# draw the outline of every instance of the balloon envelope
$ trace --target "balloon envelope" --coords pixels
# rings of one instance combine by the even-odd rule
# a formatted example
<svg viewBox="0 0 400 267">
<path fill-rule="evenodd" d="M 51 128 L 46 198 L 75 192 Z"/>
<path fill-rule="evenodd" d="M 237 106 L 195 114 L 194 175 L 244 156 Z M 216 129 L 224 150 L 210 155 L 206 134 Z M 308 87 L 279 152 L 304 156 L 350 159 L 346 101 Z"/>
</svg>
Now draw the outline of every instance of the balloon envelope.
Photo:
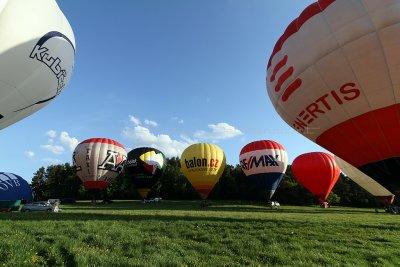
<svg viewBox="0 0 400 267">
<path fill-rule="evenodd" d="M 370 177 L 353 166 L 345 161 L 336 156 L 335 155 L 335 160 L 343 173 L 356 183 L 378 199 L 384 206 L 389 205 L 393 203 L 394 199 L 394 194 L 389 191 Z"/>
<path fill-rule="evenodd" d="M 198 192 L 202 199 L 206 199 L 211 191 L 220 178 L 225 168 L 226 161 L 224 152 L 220 147 L 214 144 L 202 143 L 194 144 L 185 149 L 181 156 L 181 169 L 184 174 L 197 192 Z"/>
<path fill-rule="evenodd" d="M 292 171 L 298 183 L 302 185 L 312 193 L 319 198 L 320 202 L 326 201 L 332 189 L 336 183 L 338 179 L 340 174 L 340 170 L 338 166 L 335 161 L 333 156 L 329 154 L 321 152 L 313 152 L 299 155 L 293 162 L 292 167 Z"/>
<path fill-rule="evenodd" d="M 239 158 L 242 169 L 248 178 L 250 184 L 262 190 L 266 193 L 267 199 L 271 199 L 275 191 L 281 182 L 286 170 L 288 160 L 287 153 L 283 146 L 276 142 L 268 140 L 263 140 L 257 141 L 248 144 L 242 148 Z"/>
<path fill-rule="evenodd" d="M 47 105 L 66 87 L 71 77 L 74 65 L 75 49 L 74 34 L 67 20 L 54 0 L 29 1 L 23 0 L 1 0 L 0 5 L 0 130 L 26 117 Z"/>
<path fill-rule="evenodd" d="M 77 174 L 87 189 L 103 189 L 107 188 L 110 182 L 117 177 L 122 170 L 124 162 L 126 158 L 126 151 L 123 145 L 114 140 L 106 138 L 92 138 L 84 141 L 77 145 L 73 154 L 73 162 L 77 172 Z"/>
<path fill-rule="evenodd" d="M 19 200 L 32 201 L 32 191 L 30 185 L 21 177 L 12 173 L 8 173 L 0 172 L 0 201 L 12 201 Z"/>
<path fill-rule="evenodd" d="M 376 180 L 395 194 L 400 188 L 400 181 L 398 177 L 400 166 L 400 122 L 399 118 L 400 108 L 400 25 L 400 1 L 332 0 L 321 0 L 306 8 L 288 27 L 276 44 L 268 63 L 267 78 L 268 94 L 276 110 L 287 123 L 303 135 L 327 149 Z"/>
<path fill-rule="evenodd" d="M 159 178 L 162 172 L 165 167 L 166 159 L 163 153 L 156 149 L 148 147 L 141 147 L 133 150 L 128 153 L 127 159 L 124 165 L 124 169 L 125 173 L 131 177 L 138 191 L 142 198 L 146 198 L 148 194 L 151 189 L 155 184 Z"/>
</svg>

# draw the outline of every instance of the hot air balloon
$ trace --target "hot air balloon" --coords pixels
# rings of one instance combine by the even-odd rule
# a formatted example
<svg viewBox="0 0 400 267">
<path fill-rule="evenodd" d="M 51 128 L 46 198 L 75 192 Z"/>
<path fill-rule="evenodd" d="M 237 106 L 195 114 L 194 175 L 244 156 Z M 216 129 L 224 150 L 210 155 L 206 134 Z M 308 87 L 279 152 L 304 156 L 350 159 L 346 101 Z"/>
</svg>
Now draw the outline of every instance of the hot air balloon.
<svg viewBox="0 0 400 267">
<path fill-rule="evenodd" d="M 12 173 L 8 173 L 0 172 L 0 210 L 9 210 L 18 209 L 22 201 L 28 201 L 26 202 L 32 201 L 32 191 L 30 185 L 21 177 Z"/>
<path fill-rule="evenodd" d="M 282 180 L 282 179 L 287 167 L 288 158 L 287 153 L 283 146 L 276 142 L 268 140 L 263 140 L 257 141 L 248 144 L 242 148 L 239 158 L 241 166 L 244 172 L 248 177 L 250 184 L 262 190 L 266 195 L 267 200 L 270 201 L 277 188 Z"/>
<path fill-rule="evenodd" d="M 340 169 L 336 163 L 334 158 L 332 155 L 322 152 L 311 152 L 299 156 L 294 160 L 291 168 L 297 182 L 302 185 L 308 190 L 316 196 L 319 200 L 321 204 L 326 201 L 332 189 L 336 183 L 340 175 Z"/>
<path fill-rule="evenodd" d="M 389 191 L 370 177 L 353 166 L 345 161 L 336 156 L 335 155 L 335 160 L 343 173 L 356 183 L 366 190 L 366 191 L 375 196 L 378 201 L 384 206 L 388 206 L 392 204 L 394 200 L 394 194 Z"/>
<path fill-rule="evenodd" d="M 92 138 L 84 141 L 77 145 L 73 154 L 73 163 L 76 169 L 77 174 L 82 181 L 85 188 L 94 192 L 106 189 L 111 181 L 117 177 L 123 169 L 123 165 L 127 155 L 126 151 L 123 145 L 114 140 L 106 138 Z"/>
<path fill-rule="evenodd" d="M 59 95 L 69 82 L 74 65 L 75 49 L 74 34 L 67 20 L 58 6 L 55 0 L 28 1 L 24 0 L 1 0 L 0 5 L 0 130 L 32 114 L 46 105 Z"/>
<path fill-rule="evenodd" d="M 194 144 L 185 149 L 181 156 L 180 162 L 181 164 L 181 170 L 195 189 L 204 201 L 207 198 L 215 185 L 219 180 L 225 168 L 226 161 L 224 152 L 220 147 L 214 144 L 202 143 Z"/>
<path fill-rule="evenodd" d="M 400 4 L 398 0 L 389 1 L 345 0 L 321 0 L 306 8 L 288 27 L 276 44 L 267 66 L 267 83 L 269 96 L 276 110 L 285 121 L 296 130 L 308 138 L 346 161 L 377 181 L 395 194 L 400 188 L 398 176 L 400 165 L 400 122 L 399 118 L 400 76 Z"/>
<path fill-rule="evenodd" d="M 134 183 L 139 193 L 143 199 L 146 199 L 148 194 L 157 181 L 165 167 L 166 159 L 163 153 L 156 149 L 148 147 L 141 147 L 133 150 L 128 153 L 127 159 L 124 165 L 124 170 L 126 174 L 132 177 Z"/>
</svg>

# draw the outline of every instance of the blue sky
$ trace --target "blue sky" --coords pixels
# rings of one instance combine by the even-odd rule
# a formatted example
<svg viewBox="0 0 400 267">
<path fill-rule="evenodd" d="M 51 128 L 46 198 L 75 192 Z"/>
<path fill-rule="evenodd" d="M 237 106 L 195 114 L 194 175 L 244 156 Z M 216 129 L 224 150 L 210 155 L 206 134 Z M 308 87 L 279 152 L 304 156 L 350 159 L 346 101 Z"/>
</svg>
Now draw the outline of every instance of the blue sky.
<svg viewBox="0 0 400 267">
<path fill-rule="evenodd" d="M 216 142 L 224 149 L 229 163 L 237 165 L 239 151 L 248 142 L 260 139 L 278 140 L 288 150 L 290 162 L 299 154 L 322 149 L 295 132 L 278 116 L 268 98 L 265 86 L 265 65 L 275 43 L 286 27 L 313 0 L 141 0 L 127 1 L 86 0 L 82 1 L 57 0 L 74 29 L 77 47 L 75 70 L 70 84 L 56 100 L 35 114 L 0 131 L 0 170 L 19 174 L 29 181 L 38 167 L 61 162 L 71 162 L 71 151 L 77 142 L 92 137 L 108 137 L 118 140 L 130 149 L 138 146 L 155 144 L 168 155 L 180 155 L 180 151 L 192 141 Z"/>
</svg>

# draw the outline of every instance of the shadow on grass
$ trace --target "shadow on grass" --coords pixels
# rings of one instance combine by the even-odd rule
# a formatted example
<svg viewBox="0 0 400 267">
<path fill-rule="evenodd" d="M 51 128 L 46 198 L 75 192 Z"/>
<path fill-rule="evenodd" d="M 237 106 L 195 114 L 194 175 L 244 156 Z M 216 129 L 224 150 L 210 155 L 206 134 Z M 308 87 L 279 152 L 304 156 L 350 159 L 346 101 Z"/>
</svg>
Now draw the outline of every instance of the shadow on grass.
<svg viewBox="0 0 400 267">
<path fill-rule="evenodd" d="M 150 223 L 159 222 L 163 224 L 167 224 L 191 222 L 195 222 L 201 224 L 224 223 L 222 224 L 230 223 L 234 224 L 233 227 L 237 227 L 236 223 L 247 223 L 255 226 L 256 224 L 260 225 L 264 228 L 268 225 L 274 225 L 274 227 L 298 228 L 321 227 L 321 223 L 317 221 L 313 222 L 307 221 L 306 225 L 304 220 L 294 220 L 278 218 L 246 218 L 224 217 L 200 216 L 191 216 L 179 215 L 179 216 L 155 214 L 151 215 L 133 214 L 135 215 L 123 214 L 86 213 L 78 213 L 72 212 L 70 213 L 6 213 L 0 214 L 0 221 L 48 221 L 69 222 L 74 221 L 78 222 L 99 221 L 128 222 L 143 223 L 152 222 Z M 366 230 L 381 230 L 400 231 L 400 225 L 396 223 L 370 224 L 364 224 L 348 222 L 345 228 L 353 226 L 356 227 L 361 227 Z M 343 222 L 331 222 L 329 226 L 338 226 L 343 227 Z"/>
<path fill-rule="evenodd" d="M 207 208 L 200 208 L 200 201 L 166 201 L 155 203 L 143 203 L 140 201 L 117 201 L 111 204 L 99 204 L 94 206 L 87 202 L 81 202 L 74 205 L 65 206 L 65 210 L 78 210 L 87 209 L 99 211 L 116 211 L 120 210 L 135 211 L 196 211 L 210 211 L 233 212 L 250 212 L 273 213 L 305 214 L 303 213 L 316 214 L 373 214 L 376 212 L 372 209 L 361 209 L 341 207 L 335 207 L 327 209 L 323 209 L 316 206 L 293 207 L 287 206 L 283 206 L 277 210 L 273 210 L 266 206 L 258 203 L 246 202 L 210 202 L 213 204 Z"/>
</svg>

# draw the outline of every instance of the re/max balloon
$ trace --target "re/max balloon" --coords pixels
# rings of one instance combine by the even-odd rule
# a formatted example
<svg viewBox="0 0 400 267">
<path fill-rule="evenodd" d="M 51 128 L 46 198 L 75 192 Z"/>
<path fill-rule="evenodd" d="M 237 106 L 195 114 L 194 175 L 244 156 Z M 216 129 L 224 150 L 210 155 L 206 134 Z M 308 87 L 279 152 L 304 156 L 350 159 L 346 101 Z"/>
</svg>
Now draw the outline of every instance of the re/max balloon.
<svg viewBox="0 0 400 267">
<path fill-rule="evenodd" d="M 222 149 L 218 146 L 214 144 L 202 143 L 194 144 L 185 149 L 181 156 L 180 162 L 181 164 L 181 170 L 197 192 L 198 192 L 202 199 L 206 199 L 215 185 L 219 180 L 225 168 L 226 162 L 225 155 Z"/>
<path fill-rule="evenodd" d="M 73 156 L 73 163 L 76 169 L 78 175 L 87 189 L 99 189 L 99 190 L 107 188 L 110 182 L 117 177 L 122 170 L 127 153 L 123 145 L 114 140 L 106 138 L 91 138 L 80 143 L 75 149 Z"/>
<path fill-rule="evenodd" d="M 260 141 L 256 141 L 248 144 L 242 148 L 239 158 L 242 169 L 248 178 L 250 184 L 262 190 L 266 193 L 267 200 L 270 200 L 281 182 L 286 170 L 288 161 L 287 153 L 283 146 L 276 142 L 268 140 L 262 140 Z"/>
<path fill-rule="evenodd" d="M 336 183 L 339 177 L 340 173 L 340 169 L 336 163 L 334 158 L 332 155 L 322 152 L 313 152 L 299 155 L 293 162 L 291 169 L 297 182 L 302 185 L 317 197 L 321 203 L 322 202 L 326 201 L 332 189 Z"/>
<path fill-rule="evenodd" d="M 67 20 L 54 0 L 27 1 L 23 0 L 0 0 L 0 130 L 32 114 L 46 105 L 59 95 L 69 82 L 74 65 L 75 49 L 74 34 Z"/>
<path fill-rule="evenodd" d="M 394 193 L 400 190 L 400 181 L 398 177 L 400 166 L 400 116 L 400 1 L 340 0 L 321 0 L 306 8 L 297 19 L 292 22 L 277 42 L 268 63 L 267 77 L 268 93 L 272 103 L 279 114 L 294 129 L 365 173 Z"/>
<path fill-rule="evenodd" d="M 141 147 L 133 150 L 128 153 L 127 159 L 124 165 L 124 170 L 127 175 L 133 179 L 133 182 L 142 198 L 146 198 L 151 189 L 157 182 L 162 172 L 165 167 L 166 159 L 163 153 L 156 149 L 148 147 Z"/>
<path fill-rule="evenodd" d="M 14 201 L 19 200 L 32 201 L 32 191 L 30 185 L 21 177 L 12 173 L 8 173 L 0 172 L 0 201 Z"/>
</svg>

